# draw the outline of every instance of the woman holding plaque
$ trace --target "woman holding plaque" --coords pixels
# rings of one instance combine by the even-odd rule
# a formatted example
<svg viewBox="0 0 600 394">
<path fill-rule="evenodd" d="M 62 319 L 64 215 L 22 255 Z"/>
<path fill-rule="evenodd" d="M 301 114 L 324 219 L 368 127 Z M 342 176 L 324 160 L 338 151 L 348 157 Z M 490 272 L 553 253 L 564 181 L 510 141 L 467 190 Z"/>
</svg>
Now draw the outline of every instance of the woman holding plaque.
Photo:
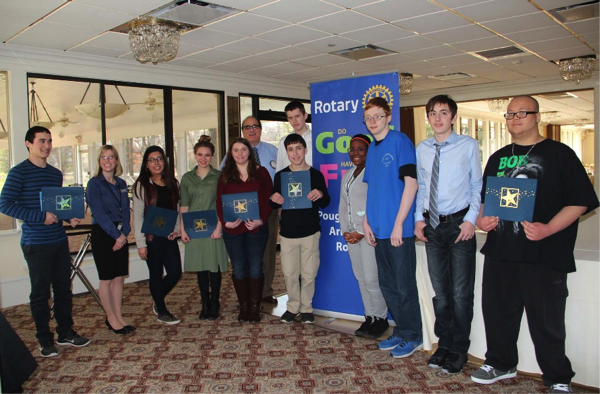
<svg viewBox="0 0 600 394">
<path fill-rule="evenodd" d="M 232 264 L 234 285 L 240 306 L 238 321 L 243 322 L 247 321 L 260 322 L 260 305 L 264 281 L 262 269 L 262 261 L 268 235 L 268 219 L 272 210 L 269 204 L 269 198 L 272 187 L 272 180 L 267 170 L 257 164 L 251 144 L 245 138 L 236 138 L 231 144 L 226 157 L 224 168 L 220 175 L 217 190 L 217 214 L 224 227 L 223 238 Z M 257 201 L 245 201 L 240 211 L 258 208 L 259 218 L 252 220 L 244 220 L 240 219 L 225 221 L 223 203 L 223 197 L 231 194 L 255 192 L 257 196 Z"/>
<path fill-rule="evenodd" d="M 216 228 L 211 231 L 210 237 L 206 237 L 191 239 L 185 228 L 182 215 L 181 238 L 186 245 L 185 250 L 184 267 L 185 271 L 196 271 L 202 306 L 199 316 L 200 320 L 217 320 L 220 312 L 220 305 L 219 300 L 221 284 L 221 273 L 228 270 L 228 259 L 222 235 L 222 227 L 221 222 L 217 221 Z M 197 165 L 194 169 L 183 175 L 180 188 L 181 194 L 180 213 L 213 210 L 216 210 L 217 186 L 220 172 L 212 167 L 210 163 L 214 156 L 215 148 L 209 136 L 203 135 L 194 146 L 194 153 Z"/>
<path fill-rule="evenodd" d="M 107 315 L 105 323 L 110 330 L 117 334 L 128 334 L 136 329 L 128 324 L 122 315 L 122 297 L 125 278 L 128 274 L 129 254 L 127 244 L 127 237 L 131 231 L 130 222 L 130 208 L 126 182 L 119 177 L 123 171 L 116 148 L 111 145 L 105 145 L 100 148 L 98 160 L 98 168 L 95 175 L 87 182 L 86 197 L 92 216 L 91 244 L 94 261 L 98 271 L 99 282 L 99 295 L 104 309 Z"/>
<path fill-rule="evenodd" d="M 181 321 L 168 311 L 165 302 L 165 297 L 173 288 L 182 276 L 180 252 L 176 239 L 179 233 L 179 220 L 177 220 L 174 231 L 166 237 L 142 233 L 142 227 L 147 209 L 149 205 L 171 210 L 178 211 L 179 187 L 177 179 L 171 173 L 166 156 L 162 148 L 158 146 L 150 146 L 145 151 L 139 176 L 134 184 L 133 205 L 135 236 L 140 258 L 146 261 L 149 271 L 149 287 L 154 302 L 153 311 L 158 317 L 158 321 L 171 325 L 177 324 Z M 163 268 L 166 274 L 163 278 Z"/>
<path fill-rule="evenodd" d="M 375 249 L 366 242 L 362 225 L 366 210 L 366 202 L 368 185 L 363 180 L 367 154 L 371 139 L 364 134 L 358 134 L 352 137 L 348 154 L 354 166 L 345 173 L 342 179 L 341 185 L 339 209 L 339 221 L 342 234 L 348 245 L 348 250 L 353 272 L 358 282 L 362 300 L 365 310 L 365 321 L 353 334 L 376 339 L 385 333 L 389 326 L 387 318 L 387 307 L 379 286 L 378 273 L 375 255 Z"/>
</svg>

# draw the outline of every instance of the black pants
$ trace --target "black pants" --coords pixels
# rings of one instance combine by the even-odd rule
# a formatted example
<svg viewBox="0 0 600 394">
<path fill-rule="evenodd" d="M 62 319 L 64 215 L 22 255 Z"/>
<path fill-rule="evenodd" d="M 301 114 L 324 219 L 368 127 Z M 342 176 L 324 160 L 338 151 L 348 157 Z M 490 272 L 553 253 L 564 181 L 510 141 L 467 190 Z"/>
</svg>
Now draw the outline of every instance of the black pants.
<svg viewBox="0 0 600 394">
<path fill-rule="evenodd" d="M 565 353 L 565 310 L 568 293 L 566 273 L 546 268 L 541 264 L 495 261 L 486 256 L 483 274 L 482 305 L 487 341 L 486 363 L 504 372 L 518 365 L 517 343 L 523 311 L 527 311 L 527 319 L 536 354 L 537 361 L 543 373 L 542 377 L 546 385 L 557 383 L 569 383 L 575 374 Z"/>
<path fill-rule="evenodd" d="M 180 251 L 176 240 L 171 241 L 164 237 L 154 236 L 152 242 L 147 242 L 147 257 L 146 261 L 149 271 L 149 286 L 152 297 L 159 313 L 163 314 L 168 312 L 164 299 L 169 292 L 173 289 L 181 277 L 182 273 L 181 260 Z M 163 278 L 163 267 L 166 274 Z"/>
<path fill-rule="evenodd" d="M 57 325 L 56 332 L 61 339 L 70 332 L 73 324 L 72 315 L 72 296 L 70 275 L 72 266 L 68 243 L 67 239 L 57 243 L 38 245 L 21 245 L 28 266 L 31 285 L 30 302 L 31 313 L 36 326 L 36 337 L 40 343 L 53 340 L 54 336 L 49 327 L 50 313 L 49 302 L 51 286 L 54 298 L 54 309 Z"/>
</svg>

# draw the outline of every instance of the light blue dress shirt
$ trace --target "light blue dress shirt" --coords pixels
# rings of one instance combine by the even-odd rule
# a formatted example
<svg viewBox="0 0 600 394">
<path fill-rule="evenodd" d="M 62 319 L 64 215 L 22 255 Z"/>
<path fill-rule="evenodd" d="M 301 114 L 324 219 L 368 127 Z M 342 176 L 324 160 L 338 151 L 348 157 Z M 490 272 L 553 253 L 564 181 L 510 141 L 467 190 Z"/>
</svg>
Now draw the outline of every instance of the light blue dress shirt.
<svg viewBox="0 0 600 394">
<path fill-rule="evenodd" d="M 260 142 L 256 147 L 258 150 L 261 166 L 265 167 L 269 173 L 273 182 L 276 171 L 277 157 L 278 149 L 274 145 L 267 143 Z M 222 171 L 225 163 L 226 157 L 225 155 L 218 169 Z M 250 153 L 254 155 L 254 150 Z"/>
<path fill-rule="evenodd" d="M 444 141 L 448 143 L 441 148 L 440 155 L 439 180 L 438 185 L 438 210 L 440 215 L 450 215 L 468 207 L 469 209 L 464 219 L 475 225 L 481 204 L 482 172 L 478 141 L 469 136 L 457 135 L 453 130 L 451 135 Z M 418 188 L 416 200 L 415 222 L 423 220 L 423 212 L 429 209 L 429 199 L 432 169 L 436 151 L 436 141 L 433 137 L 420 142 L 416 148 L 417 164 Z"/>
</svg>

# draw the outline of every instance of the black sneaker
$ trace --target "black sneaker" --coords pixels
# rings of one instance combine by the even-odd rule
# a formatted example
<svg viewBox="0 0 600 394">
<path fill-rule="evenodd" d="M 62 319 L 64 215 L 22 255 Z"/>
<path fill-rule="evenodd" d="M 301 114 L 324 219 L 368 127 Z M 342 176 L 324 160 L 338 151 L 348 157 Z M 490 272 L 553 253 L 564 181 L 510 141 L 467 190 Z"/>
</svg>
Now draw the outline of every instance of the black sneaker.
<svg viewBox="0 0 600 394">
<path fill-rule="evenodd" d="M 460 354 L 451 352 L 448 356 L 443 366 L 443 371 L 449 374 L 456 374 L 462 371 L 463 366 L 465 365 L 468 359 L 467 354 Z"/>
<path fill-rule="evenodd" d="M 83 337 L 78 334 L 73 330 L 68 334 L 64 337 L 58 337 L 57 344 L 61 346 L 69 346 L 82 347 L 87 346 L 91 341 L 87 338 Z"/>
<path fill-rule="evenodd" d="M 153 303 L 153 305 L 152 310 L 154 314 L 158 316 L 159 314 L 158 310 L 155 303 Z"/>
<path fill-rule="evenodd" d="M 380 318 L 376 317 L 368 332 L 366 336 L 371 339 L 377 339 L 384 335 L 389 328 L 389 324 L 387 318 Z"/>
<path fill-rule="evenodd" d="M 164 314 L 159 314 L 157 320 L 160 322 L 171 325 L 175 325 L 180 323 L 180 320 L 175 317 L 175 316 L 168 312 Z"/>
<path fill-rule="evenodd" d="M 301 313 L 301 322 L 307 324 L 311 324 L 315 322 L 315 319 L 313 313 Z"/>
<path fill-rule="evenodd" d="M 50 340 L 40 344 L 40 353 L 42 357 L 54 357 L 58 355 L 58 351 L 55 345 L 53 340 Z"/>
<path fill-rule="evenodd" d="M 365 318 L 365 322 L 363 322 L 361 326 L 354 332 L 354 335 L 359 336 L 367 336 L 368 333 L 371 326 L 373 322 L 373 318 L 370 316 L 366 316 Z"/>
<path fill-rule="evenodd" d="M 443 348 L 438 348 L 433 355 L 429 358 L 428 363 L 429 367 L 438 369 L 443 367 L 450 353 L 451 352 L 447 349 Z"/>
<path fill-rule="evenodd" d="M 289 324 L 293 322 L 296 316 L 298 316 L 298 313 L 293 313 L 286 310 L 286 312 L 282 315 L 280 320 L 285 323 L 287 323 Z"/>
</svg>

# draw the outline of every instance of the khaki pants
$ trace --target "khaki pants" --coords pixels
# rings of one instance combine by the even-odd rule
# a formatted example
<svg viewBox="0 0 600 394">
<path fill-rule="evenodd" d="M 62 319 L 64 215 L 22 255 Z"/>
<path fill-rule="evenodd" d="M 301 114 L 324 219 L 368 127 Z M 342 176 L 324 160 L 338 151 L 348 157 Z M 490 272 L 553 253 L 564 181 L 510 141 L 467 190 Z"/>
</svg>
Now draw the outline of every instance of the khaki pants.
<svg viewBox="0 0 600 394">
<path fill-rule="evenodd" d="M 263 257 L 263 264 L 264 284 L 262 298 L 266 297 L 273 296 L 272 282 L 275 274 L 277 241 L 279 216 L 277 209 L 274 209 L 268 219 L 269 235 Z"/>
<path fill-rule="evenodd" d="M 315 289 L 315 280 L 318 270 L 320 262 L 319 245 L 320 231 L 310 236 L 302 238 L 289 238 L 281 237 L 281 252 L 280 254 L 283 274 L 285 278 L 286 287 L 288 294 L 287 310 L 292 313 L 313 313 L 312 300 Z"/>
</svg>

